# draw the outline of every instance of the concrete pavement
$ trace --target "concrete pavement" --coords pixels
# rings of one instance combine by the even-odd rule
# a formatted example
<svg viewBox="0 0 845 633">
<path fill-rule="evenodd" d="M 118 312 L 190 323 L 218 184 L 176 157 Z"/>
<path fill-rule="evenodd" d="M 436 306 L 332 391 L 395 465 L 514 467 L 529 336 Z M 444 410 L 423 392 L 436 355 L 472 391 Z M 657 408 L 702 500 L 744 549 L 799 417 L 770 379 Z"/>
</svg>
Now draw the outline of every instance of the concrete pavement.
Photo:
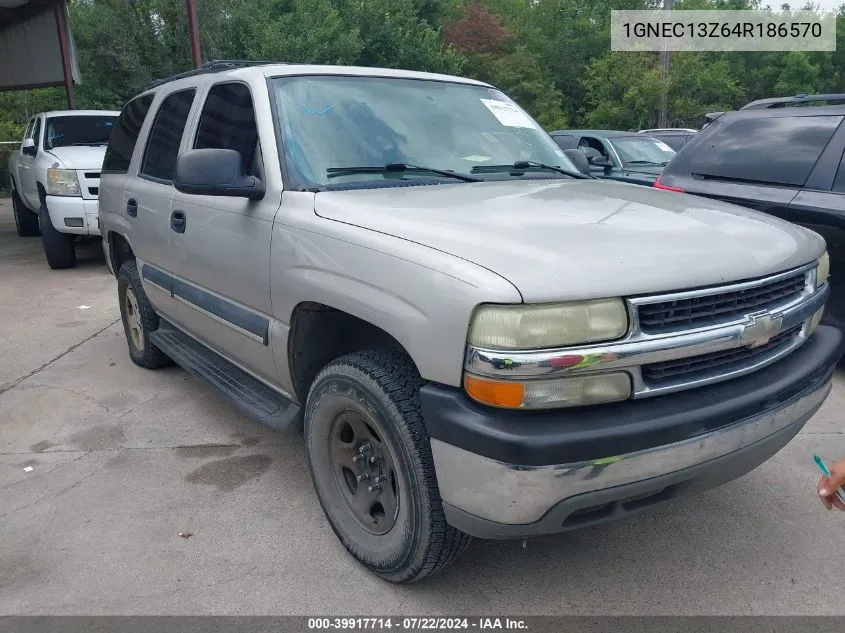
<svg viewBox="0 0 845 633">
<path fill-rule="evenodd" d="M 49 271 L 38 238 L 17 238 L 8 199 L 0 202 L 0 614 L 473 614 L 845 614 L 841 554 L 845 541 L 845 514 L 825 512 L 814 493 L 818 474 L 809 457 L 816 451 L 829 460 L 845 456 L 845 376 L 839 376 L 830 399 L 792 444 L 754 472 L 721 488 L 626 521 L 527 542 L 476 542 L 454 566 L 416 586 L 394 586 L 371 576 L 347 555 L 327 524 L 312 489 L 299 438 L 284 439 L 239 414 L 178 367 L 146 372 L 130 363 L 118 316 L 115 281 L 108 274 L 96 241 L 85 251 L 76 270 Z"/>
</svg>

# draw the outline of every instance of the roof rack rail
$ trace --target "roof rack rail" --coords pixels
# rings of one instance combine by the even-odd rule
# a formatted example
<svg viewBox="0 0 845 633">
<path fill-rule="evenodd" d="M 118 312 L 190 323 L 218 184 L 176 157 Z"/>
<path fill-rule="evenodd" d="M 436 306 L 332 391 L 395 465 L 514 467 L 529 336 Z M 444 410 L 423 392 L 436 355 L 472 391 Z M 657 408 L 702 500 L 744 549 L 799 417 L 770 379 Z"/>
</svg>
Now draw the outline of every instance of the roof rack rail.
<svg viewBox="0 0 845 633">
<path fill-rule="evenodd" d="M 817 95 L 802 93 L 788 97 L 779 97 L 756 100 L 740 108 L 741 110 L 756 109 L 763 109 L 785 107 L 813 102 L 834 101 L 845 101 L 845 94 L 819 94 Z"/>
<path fill-rule="evenodd" d="M 245 60 L 212 60 L 202 64 L 199 68 L 193 69 L 164 78 L 152 81 L 145 87 L 145 91 L 172 81 L 197 75 L 215 73 L 242 67 L 276 64 L 283 64 L 288 62 Z"/>
</svg>

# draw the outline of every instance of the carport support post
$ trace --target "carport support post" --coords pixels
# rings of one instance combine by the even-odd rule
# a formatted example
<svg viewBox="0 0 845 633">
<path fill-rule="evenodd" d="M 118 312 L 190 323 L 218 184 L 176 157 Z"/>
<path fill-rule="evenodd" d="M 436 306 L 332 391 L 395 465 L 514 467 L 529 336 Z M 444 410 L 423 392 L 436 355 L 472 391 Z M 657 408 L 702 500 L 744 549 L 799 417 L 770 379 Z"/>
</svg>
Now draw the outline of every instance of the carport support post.
<svg viewBox="0 0 845 633">
<path fill-rule="evenodd" d="M 69 39 L 69 32 L 67 20 L 66 6 L 64 2 L 57 2 L 54 6 L 54 10 L 57 24 L 64 78 L 64 82 L 67 96 L 68 108 L 72 110 L 76 108 L 76 100 L 71 67 Z"/>
<path fill-rule="evenodd" d="M 198 30 L 198 20 L 195 0 L 186 0 L 188 26 L 192 52 L 193 62 L 196 68 L 201 67 L 201 55 L 200 42 Z"/>
</svg>

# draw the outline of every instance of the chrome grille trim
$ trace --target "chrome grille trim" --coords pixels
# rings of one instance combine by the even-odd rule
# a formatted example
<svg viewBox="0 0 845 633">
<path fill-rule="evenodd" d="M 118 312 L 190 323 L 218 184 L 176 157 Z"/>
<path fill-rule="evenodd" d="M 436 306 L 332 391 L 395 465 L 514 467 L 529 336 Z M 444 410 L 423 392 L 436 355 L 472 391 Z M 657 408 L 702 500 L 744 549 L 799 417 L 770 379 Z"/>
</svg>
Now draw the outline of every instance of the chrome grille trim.
<svg viewBox="0 0 845 633">
<path fill-rule="evenodd" d="M 754 372 L 782 358 L 804 343 L 809 336 L 810 321 L 815 313 L 824 307 L 829 294 L 829 283 L 816 288 L 816 261 L 806 266 L 762 279 L 716 287 L 628 299 L 629 331 L 622 339 L 605 343 L 555 349 L 531 350 L 490 350 L 467 346 L 464 369 L 473 374 L 490 378 L 527 380 L 560 378 L 568 376 L 624 370 L 632 376 L 633 398 L 650 397 L 711 384 Z M 655 334 L 642 331 L 638 316 L 638 306 L 686 297 L 712 295 L 740 288 L 760 287 L 777 280 L 789 278 L 801 274 L 805 275 L 805 286 L 799 294 L 764 310 L 754 310 L 717 324 L 709 324 L 689 329 Z M 753 351 L 755 347 L 764 348 L 748 354 L 745 363 L 737 357 L 736 362 L 695 372 L 682 373 L 656 380 L 643 367 L 661 363 L 732 352 L 740 353 L 745 348 Z M 767 319 L 778 321 L 781 327 L 769 337 L 748 338 L 755 324 Z M 793 330 L 793 336 L 777 345 L 764 347 L 775 335 Z"/>
<path fill-rule="evenodd" d="M 747 314 L 769 309 L 776 310 L 801 300 L 815 288 L 815 277 L 817 261 L 805 266 L 774 275 L 738 283 L 700 288 L 692 290 L 654 295 L 632 297 L 627 300 L 631 307 L 632 331 L 655 335 L 671 334 L 743 320 Z M 803 276 L 803 290 L 776 301 L 769 302 L 763 307 L 749 306 L 732 314 L 728 313 L 724 316 L 684 326 L 653 330 L 640 322 L 641 313 L 649 307 L 661 304 L 670 304 L 711 298 L 732 293 L 743 293 L 772 286 Z"/>
<path fill-rule="evenodd" d="M 767 309 L 792 300 L 804 291 L 807 283 L 806 274 L 800 272 L 790 277 L 761 286 L 737 291 L 727 291 L 701 297 L 654 303 L 645 303 L 638 306 L 638 318 L 642 331 L 652 333 L 663 333 L 686 330 L 692 327 L 714 325 L 731 320 L 749 313 Z"/>
</svg>

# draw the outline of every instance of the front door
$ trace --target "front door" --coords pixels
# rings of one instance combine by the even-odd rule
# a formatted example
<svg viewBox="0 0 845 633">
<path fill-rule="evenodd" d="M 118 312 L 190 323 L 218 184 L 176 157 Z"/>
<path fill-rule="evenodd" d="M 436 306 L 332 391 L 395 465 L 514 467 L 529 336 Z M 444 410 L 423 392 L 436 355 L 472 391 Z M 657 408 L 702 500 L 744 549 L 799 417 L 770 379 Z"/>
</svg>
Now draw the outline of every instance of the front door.
<svg viewBox="0 0 845 633">
<path fill-rule="evenodd" d="M 37 189 L 37 185 L 35 165 L 35 157 L 21 152 L 20 157 L 20 166 L 19 173 L 21 193 L 27 207 L 33 210 L 38 210 L 40 207 L 40 201 Z M 34 122 L 30 129 L 30 138 L 34 140 L 36 153 L 40 147 L 40 137 L 42 126 L 41 115 L 34 117 Z"/>
<path fill-rule="evenodd" d="M 278 379 L 270 340 L 271 316 L 270 285 L 270 245 L 273 221 L 280 204 L 281 192 L 268 187 L 264 199 L 254 201 L 239 197 L 193 195 L 176 191 L 171 204 L 170 246 L 173 278 L 174 319 L 197 338 L 260 378 L 273 382 Z M 206 97 L 189 147 L 196 149 L 211 148 L 234 149 L 240 154 L 246 172 L 264 180 L 261 147 L 275 148 L 275 138 L 259 139 L 251 91 L 247 85 L 237 82 L 223 82 L 211 86 Z"/>
</svg>

